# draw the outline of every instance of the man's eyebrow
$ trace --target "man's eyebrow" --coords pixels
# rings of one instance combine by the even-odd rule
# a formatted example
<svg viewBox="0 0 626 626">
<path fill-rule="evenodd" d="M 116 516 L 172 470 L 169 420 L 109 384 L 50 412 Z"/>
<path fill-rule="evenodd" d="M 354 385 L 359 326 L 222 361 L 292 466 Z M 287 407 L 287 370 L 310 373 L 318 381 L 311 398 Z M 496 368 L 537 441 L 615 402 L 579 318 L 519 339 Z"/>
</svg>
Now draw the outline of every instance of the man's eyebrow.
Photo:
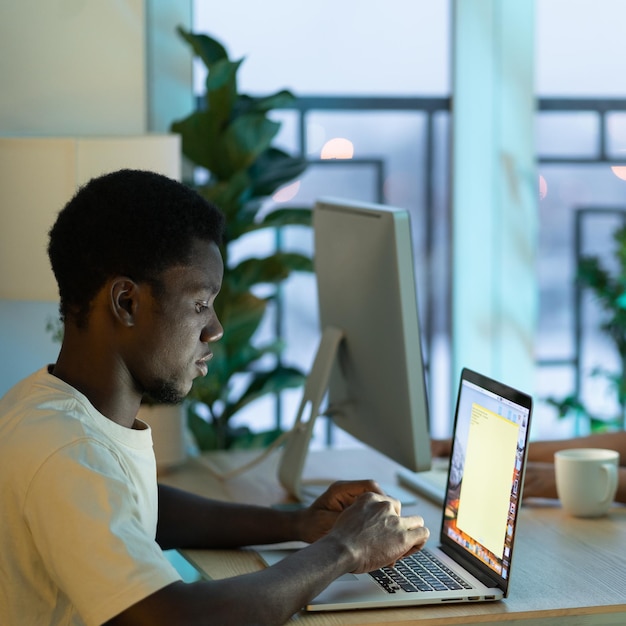
<svg viewBox="0 0 626 626">
<path fill-rule="evenodd" d="M 220 290 L 220 286 L 215 283 L 199 282 L 193 286 L 193 289 L 198 292 L 207 292 L 211 294 L 217 294 Z"/>
</svg>

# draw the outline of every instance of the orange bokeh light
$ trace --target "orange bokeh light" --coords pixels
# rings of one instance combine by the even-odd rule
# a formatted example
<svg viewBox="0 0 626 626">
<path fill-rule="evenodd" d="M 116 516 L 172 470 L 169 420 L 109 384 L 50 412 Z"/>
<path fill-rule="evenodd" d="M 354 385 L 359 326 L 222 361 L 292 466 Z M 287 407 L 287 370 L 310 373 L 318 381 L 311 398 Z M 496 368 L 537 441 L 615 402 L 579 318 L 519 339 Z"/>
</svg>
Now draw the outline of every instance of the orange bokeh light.
<svg viewBox="0 0 626 626">
<path fill-rule="evenodd" d="M 343 138 L 333 138 L 325 143 L 321 151 L 321 159 L 352 159 L 354 152 L 354 146 L 350 140 Z"/>
<path fill-rule="evenodd" d="M 611 169 L 615 176 L 616 176 L 621 179 L 626 181 L 626 167 L 625 165 L 621 165 L 619 166 L 611 166 Z"/>
<path fill-rule="evenodd" d="M 297 194 L 300 188 L 300 181 L 298 180 L 291 183 L 280 188 L 274 193 L 272 197 L 273 201 L 278 203 L 291 201 Z"/>
</svg>

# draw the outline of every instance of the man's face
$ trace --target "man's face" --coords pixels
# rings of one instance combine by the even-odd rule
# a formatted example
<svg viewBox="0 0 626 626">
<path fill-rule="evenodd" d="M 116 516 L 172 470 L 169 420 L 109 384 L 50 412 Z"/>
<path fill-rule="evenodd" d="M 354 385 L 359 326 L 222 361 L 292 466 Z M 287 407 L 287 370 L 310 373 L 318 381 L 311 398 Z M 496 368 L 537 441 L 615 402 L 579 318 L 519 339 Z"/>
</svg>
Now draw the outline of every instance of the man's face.
<svg viewBox="0 0 626 626">
<path fill-rule="evenodd" d="M 196 240 L 192 247 L 191 261 L 189 265 L 169 268 L 160 276 L 164 294 L 153 296 L 151 306 L 141 308 L 137 327 L 139 334 L 133 369 L 133 375 L 139 390 L 149 395 L 155 401 L 163 403 L 178 403 L 189 393 L 194 378 L 207 374 L 207 362 L 212 356 L 209 344 L 221 338 L 223 330 L 214 310 L 214 301 L 220 289 L 223 276 L 223 263 L 217 244 Z"/>
</svg>

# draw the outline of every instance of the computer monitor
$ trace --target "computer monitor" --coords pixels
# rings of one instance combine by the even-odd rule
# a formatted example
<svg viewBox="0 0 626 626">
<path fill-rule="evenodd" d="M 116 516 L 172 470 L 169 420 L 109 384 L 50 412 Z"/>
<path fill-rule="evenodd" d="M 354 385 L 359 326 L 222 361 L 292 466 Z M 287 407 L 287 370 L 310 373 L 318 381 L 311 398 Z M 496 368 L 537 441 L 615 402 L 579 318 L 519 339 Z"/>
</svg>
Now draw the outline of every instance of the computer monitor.
<svg viewBox="0 0 626 626">
<path fill-rule="evenodd" d="M 315 204 L 313 212 L 315 251 L 314 261 L 318 290 L 320 323 L 322 334 L 319 349 L 305 387 L 297 418 L 284 450 L 279 469 L 279 479 L 288 492 L 297 499 L 307 499 L 301 478 L 314 423 L 327 394 L 327 406 L 324 412 L 341 428 L 365 444 L 379 451 L 411 471 L 428 470 L 431 463 L 427 392 L 422 354 L 409 215 L 406 210 L 375 204 L 323 198 Z"/>
</svg>

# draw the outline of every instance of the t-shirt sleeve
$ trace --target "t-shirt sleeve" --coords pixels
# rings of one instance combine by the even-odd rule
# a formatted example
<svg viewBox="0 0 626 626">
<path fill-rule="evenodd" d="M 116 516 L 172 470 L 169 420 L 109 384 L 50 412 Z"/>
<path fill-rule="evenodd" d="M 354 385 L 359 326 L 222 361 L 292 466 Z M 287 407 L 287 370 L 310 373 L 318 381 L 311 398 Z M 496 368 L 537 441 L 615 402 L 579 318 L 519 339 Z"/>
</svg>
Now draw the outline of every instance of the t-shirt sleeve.
<svg viewBox="0 0 626 626">
<path fill-rule="evenodd" d="M 84 439 L 56 452 L 44 462 L 33 479 L 26 498 L 24 514 L 38 552 L 51 577 L 66 595 L 88 625 L 101 624 L 163 587 L 180 579 L 180 575 L 167 560 L 155 540 L 143 525 L 139 499 L 131 481 L 113 452 L 99 442 Z"/>
</svg>

